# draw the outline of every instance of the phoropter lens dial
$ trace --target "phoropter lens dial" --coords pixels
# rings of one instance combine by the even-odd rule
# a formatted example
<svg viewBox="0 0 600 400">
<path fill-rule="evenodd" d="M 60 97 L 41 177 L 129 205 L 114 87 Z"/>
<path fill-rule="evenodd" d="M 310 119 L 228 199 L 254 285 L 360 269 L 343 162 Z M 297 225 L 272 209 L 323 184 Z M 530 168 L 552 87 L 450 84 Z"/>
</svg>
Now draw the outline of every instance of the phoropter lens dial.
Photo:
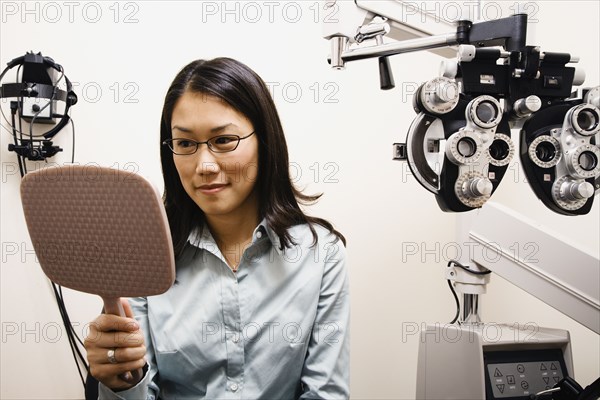
<svg viewBox="0 0 600 400">
<path fill-rule="evenodd" d="M 490 164 L 497 166 L 504 166 L 510 163 L 515 152 L 515 148 L 514 144 L 509 136 L 502 134 L 496 134 L 493 139 L 492 143 L 488 149 L 488 156 Z"/>
<path fill-rule="evenodd" d="M 490 129 L 498 126 L 503 116 L 501 107 L 499 101 L 493 97 L 488 95 L 483 95 L 475 98 L 467 105 L 465 114 L 468 121 L 472 122 L 479 127 L 485 129 Z"/>
<path fill-rule="evenodd" d="M 594 135 L 600 131 L 600 112 L 598 108 L 590 104 L 583 104 L 574 108 L 570 114 L 570 122 L 576 132 L 583 136 L 590 136 Z"/>
<path fill-rule="evenodd" d="M 472 131 L 462 130 L 451 135 L 447 142 L 446 149 L 446 154 L 450 161 L 457 165 L 467 165 L 478 161 L 482 153 L 482 143 L 478 134 Z"/>
<path fill-rule="evenodd" d="M 550 168 L 557 165 L 561 158 L 560 142 L 555 138 L 548 135 L 542 135 L 538 137 L 530 144 L 528 152 L 530 158 L 533 163 L 542 168 Z"/>
<path fill-rule="evenodd" d="M 599 162 L 600 158 L 600 149 L 598 146 L 590 144 L 587 144 L 576 147 L 574 151 L 567 153 L 566 162 L 567 169 L 572 176 L 579 179 L 583 179 L 594 178 L 600 175 L 600 166 Z"/>
</svg>

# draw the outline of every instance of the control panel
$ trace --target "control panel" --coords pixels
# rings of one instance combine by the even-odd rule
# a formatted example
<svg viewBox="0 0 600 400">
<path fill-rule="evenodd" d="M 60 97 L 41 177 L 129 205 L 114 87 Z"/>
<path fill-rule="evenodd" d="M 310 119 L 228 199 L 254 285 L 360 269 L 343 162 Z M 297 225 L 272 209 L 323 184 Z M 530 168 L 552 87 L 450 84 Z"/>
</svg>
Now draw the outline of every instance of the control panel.
<svg viewBox="0 0 600 400">
<path fill-rule="evenodd" d="M 514 352 L 484 352 L 484 357 L 486 380 L 486 399 L 530 399 L 530 395 L 538 393 L 551 388 L 568 375 L 561 350 L 555 349 L 545 349 Z"/>
</svg>

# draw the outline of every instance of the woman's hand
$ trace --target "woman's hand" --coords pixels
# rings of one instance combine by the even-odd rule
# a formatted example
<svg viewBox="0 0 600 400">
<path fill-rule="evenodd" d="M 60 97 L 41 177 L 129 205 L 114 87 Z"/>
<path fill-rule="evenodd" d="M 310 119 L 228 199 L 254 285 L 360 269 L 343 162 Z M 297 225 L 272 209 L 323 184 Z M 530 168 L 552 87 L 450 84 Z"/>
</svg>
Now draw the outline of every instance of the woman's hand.
<svg viewBox="0 0 600 400">
<path fill-rule="evenodd" d="M 89 333 L 84 342 L 91 375 L 108 387 L 114 390 L 124 390 L 135 386 L 142 377 L 137 371 L 144 367 L 146 350 L 142 331 L 133 317 L 133 313 L 126 299 L 121 300 L 126 317 L 108 314 L 102 314 L 91 323 Z"/>
</svg>

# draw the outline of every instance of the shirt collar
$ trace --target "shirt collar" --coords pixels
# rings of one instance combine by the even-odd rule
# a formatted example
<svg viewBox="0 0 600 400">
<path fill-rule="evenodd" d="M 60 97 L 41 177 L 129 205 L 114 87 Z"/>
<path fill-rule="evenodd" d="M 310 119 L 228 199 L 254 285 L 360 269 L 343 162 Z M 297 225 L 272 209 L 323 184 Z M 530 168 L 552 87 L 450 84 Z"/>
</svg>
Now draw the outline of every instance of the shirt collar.
<svg viewBox="0 0 600 400">
<path fill-rule="evenodd" d="M 193 229 L 188 238 L 188 242 L 195 247 L 213 252 L 218 251 L 218 247 L 206 223 L 201 230 L 197 227 Z M 265 218 L 263 219 L 254 230 L 252 236 L 252 245 L 266 236 L 278 253 L 279 255 L 283 255 L 282 251 L 280 248 L 280 241 L 278 236 L 268 225 Z"/>
</svg>

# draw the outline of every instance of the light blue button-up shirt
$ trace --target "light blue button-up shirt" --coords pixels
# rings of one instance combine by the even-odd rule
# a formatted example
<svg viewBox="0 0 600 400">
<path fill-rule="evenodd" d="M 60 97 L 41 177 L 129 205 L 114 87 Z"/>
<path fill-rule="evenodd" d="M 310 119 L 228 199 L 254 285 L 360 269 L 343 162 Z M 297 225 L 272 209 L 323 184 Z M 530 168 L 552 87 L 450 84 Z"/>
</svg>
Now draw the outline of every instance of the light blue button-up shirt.
<svg viewBox="0 0 600 400">
<path fill-rule="evenodd" d="M 132 389 L 115 393 L 100 383 L 99 399 L 275 399 L 320 398 L 343 399 L 349 397 L 349 299 L 345 249 L 342 242 L 317 224 L 318 243 L 312 248 L 313 237 L 307 225 L 298 225 L 289 230 L 297 245 L 281 250 L 278 237 L 263 221 L 254 231 L 251 245 L 245 250 L 237 272 L 230 269 L 208 229 L 204 229 L 201 235 L 191 235 L 189 244 L 178 259 L 175 285 L 162 295 L 129 300 L 146 338 L 148 370 L 143 379 Z"/>
</svg>

